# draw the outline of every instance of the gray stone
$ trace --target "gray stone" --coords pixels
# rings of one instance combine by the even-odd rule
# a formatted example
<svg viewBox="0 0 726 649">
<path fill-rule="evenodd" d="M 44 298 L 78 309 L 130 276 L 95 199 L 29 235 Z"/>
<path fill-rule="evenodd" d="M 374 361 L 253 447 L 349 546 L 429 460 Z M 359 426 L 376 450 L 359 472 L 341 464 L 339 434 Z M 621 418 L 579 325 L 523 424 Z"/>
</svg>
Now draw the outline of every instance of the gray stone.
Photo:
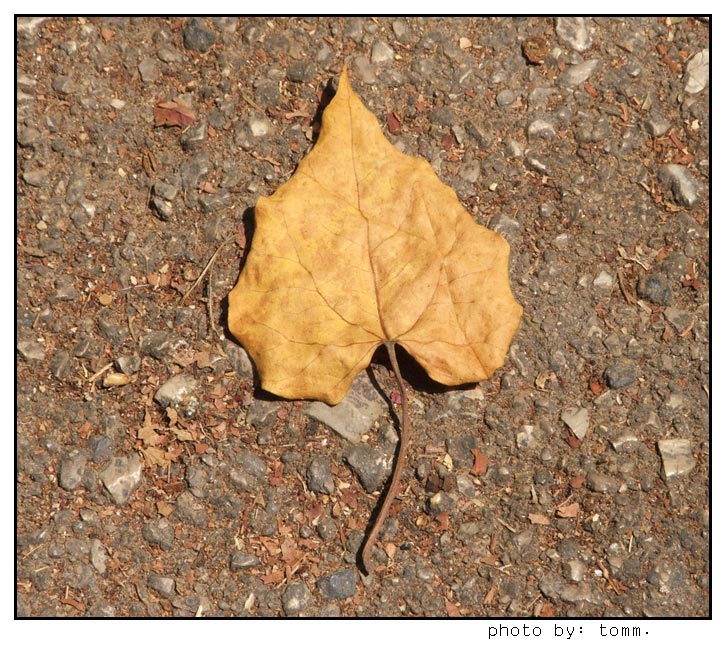
<svg viewBox="0 0 726 649">
<path fill-rule="evenodd" d="M 581 17 L 565 17 L 556 19 L 556 33 L 559 39 L 577 52 L 583 52 L 587 50 L 591 47 L 593 42 L 592 35 L 592 30 L 589 19 Z"/>
<path fill-rule="evenodd" d="M 239 551 L 234 551 L 230 557 L 230 569 L 233 571 L 238 571 L 243 569 L 257 566 L 261 564 L 260 560 L 257 556 Z"/>
<path fill-rule="evenodd" d="M 161 78 L 161 73 L 155 59 L 150 57 L 146 57 L 139 63 L 138 67 L 141 78 L 144 83 L 153 83 L 157 81 Z"/>
<path fill-rule="evenodd" d="M 694 319 L 694 315 L 690 312 L 668 306 L 664 311 L 665 318 L 679 333 L 685 330 L 689 326 L 690 326 Z"/>
<path fill-rule="evenodd" d="M 473 183 L 477 182 L 481 174 L 481 166 L 478 160 L 474 159 L 462 164 L 459 173 L 459 177 L 463 180 L 467 182 Z"/>
<path fill-rule="evenodd" d="M 34 340 L 20 340 L 17 345 L 17 349 L 21 356 L 26 361 L 42 361 L 45 357 L 45 349 L 40 343 Z"/>
<path fill-rule="evenodd" d="M 176 500 L 176 512 L 181 520 L 202 528 L 206 527 L 208 519 L 208 515 L 204 506 L 190 491 L 183 491 Z"/>
<path fill-rule="evenodd" d="M 652 137 L 659 137 L 665 134 L 671 126 L 671 123 L 663 116 L 660 113 L 652 112 L 650 118 L 645 121 L 644 124 L 645 129 Z"/>
<path fill-rule="evenodd" d="M 252 379 L 252 362 L 244 348 L 225 338 L 222 342 L 222 348 L 227 355 L 227 359 L 235 372 L 244 379 Z"/>
<path fill-rule="evenodd" d="M 147 579 L 148 586 L 163 596 L 167 598 L 175 594 L 175 580 L 170 577 L 153 574 Z"/>
<path fill-rule="evenodd" d="M 316 530 L 321 539 L 325 541 L 329 541 L 337 537 L 339 532 L 336 522 L 329 516 L 323 516 L 318 523 L 316 527 Z"/>
<path fill-rule="evenodd" d="M 290 81 L 297 83 L 308 83 L 313 80 L 315 73 L 315 64 L 310 60 L 300 60 L 302 61 L 297 61 L 288 67 L 287 72 L 287 76 Z"/>
<path fill-rule="evenodd" d="M 100 473 L 101 480 L 111 496 L 112 500 L 119 506 L 126 504 L 141 482 L 143 474 L 143 466 L 137 455 L 134 454 L 129 456 L 112 458 L 111 462 L 107 468 Z"/>
<path fill-rule="evenodd" d="M 185 417 L 191 417 L 195 414 L 199 404 L 199 400 L 198 395 L 200 388 L 196 379 L 192 376 L 179 374 L 174 376 L 163 384 L 157 391 L 154 398 L 162 407 L 172 407 Z"/>
<path fill-rule="evenodd" d="M 50 176 L 48 170 L 42 168 L 24 172 L 22 177 L 24 182 L 30 186 L 39 187 L 46 187 L 49 183 Z"/>
<path fill-rule="evenodd" d="M 386 43 L 381 41 L 377 41 L 373 43 L 371 51 L 371 62 L 374 64 L 382 64 L 390 62 L 394 59 L 395 53 L 393 49 Z"/>
<path fill-rule="evenodd" d="M 516 440 L 517 448 L 524 451 L 528 450 L 533 447 L 536 441 L 534 433 L 534 425 L 523 425 L 522 427 L 516 436 Z"/>
<path fill-rule="evenodd" d="M 606 599 L 602 592 L 596 588 L 589 582 L 582 582 L 575 584 L 570 584 L 560 577 L 552 573 L 548 573 L 540 579 L 539 587 L 543 594 L 547 597 L 554 600 L 561 600 L 572 603 L 587 602 L 592 604 L 601 605 L 605 603 Z"/>
<path fill-rule="evenodd" d="M 206 150 L 202 150 L 194 155 L 191 159 L 182 164 L 181 171 L 182 186 L 189 192 L 196 191 L 200 185 L 203 177 L 209 172 L 210 168 L 209 156 Z"/>
<path fill-rule="evenodd" d="M 344 599 L 355 596 L 357 575 L 356 571 L 352 569 L 346 569 L 321 577 L 317 582 L 317 587 L 325 598 L 331 600 Z"/>
<path fill-rule="evenodd" d="M 358 56 L 354 58 L 352 65 L 352 71 L 355 76 L 355 78 L 360 80 L 360 82 L 370 85 L 375 84 L 377 80 L 376 69 L 365 56 Z"/>
<path fill-rule="evenodd" d="M 193 151 L 198 149 L 207 141 L 208 124 L 206 118 L 201 119 L 184 130 L 179 140 L 185 151 Z"/>
<path fill-rule="evenodd" d="M 357 445 L 349 448 L 346 452 L 344 457 L 355 473 L 364 488 L 368 493 L 372 493 L 380 489 L 383 485 L 391 470 L 391 464 L 392 458 L 388 457 L 381 450 L 365 445 Z"/>
<path fill-rule="evenodd" d="M 73 368 L 76 364 L 72 364 L 70 354 L 64 350 L 59 350 L 54 353 L 50 362 L 49 367 L 51 373 L 57 380 L 65 380 L 70 378 L 73 374 Z"/>
<path fill-rule="evenodd" d="M 497 93 L 496 98 L 496 102 L 498 106 L 503 107 L 510 105 L 515 101 L 517 96 L 513 90 L 506 88 Z"/>
<path fill-rule="evenodd" d="M 613 389 L 619 389 L 627 387 L 631 385 L 637 380 L 638 374 L 638 368 L 634 363 L 627 361 L 620 361 L 607 367 L 605 371 L 605 378 L 608 386 Z"/>
<path fill-rule="evenodd" d="M 454 496 L 444 491 L 440 491 L 430 497 L 427 503 L 427 510 L 430 515 L 436 516 L 444 512 L 454 511 L 456 507 L 457 500 Z"/>
<path fill-rule="evenodd" d="M 165 181 L 157 180 L 154 184 L 153 188 L 154 194 L 168 201 L 173 201 L 176 197 L 180 188 L 179 186 Z"/>
<path fill-rule="evenodd" d="M 165 360 L 175 351 L 187 342 L 177 336 L 166 331 L 152 331 L 140 336 L 139 343 L 139 348 L 142 353 L 153 357 L 158 360 Z"/>
<path fill-rule="evenodd" d="M 702 91 L 709 83 L 710 61 L 710 49 L 704 49 L 695 54 L 688 63 L 686 67 L 685 82 L 685 91 L 690 94 L 696 94 Z"/>
<path fill-rule="evenodd" d="M 556 134 L 554 125 L 549 121 L 542 119 L 534 119 L 527 127 L 527 132 L 528 140 L 537 139 L 537 138 L 550 139 L 554 138 Z"/>
<path fill-rule="evenodd" d="M 277 420 L 277 414 L 281 406 L 281 402 L 277 401 L 267 401 L 259 399 L 255 399 L 247 410 L 246 419 L 246 423 L 258 430 L 264 430 L 272 427 Z"/>
<path fill-rule="evenodd" d="M 156 196 L 152 196 L 151 200 L 151 204 L 157 214 L 162 221 L 169 221 L 173 215 L 173 206 L 171 202 Z"/>
<path fill-rule="evenodd" d="M 194 50 L 202 52 L 208 51 L 214 44 L 216 40 L 214 33 L 207 29 L 202 21 L 196 18 L 192 18 L 186 22 L 183 32 L 183 39 L 185 48 L 189 50 Z"/>
<path fill-rule="evenodd" d="M 603 291 L 610 291 L 614 284 L 614 279 L 612 275 L 606 271 L 602 270 L 593 281 L 593 287 L 598 290 Z"/>
<path fill-rule="evenodd" d="M 97 320 L 99 329 L 105 338 L 114 345 L 121 345 L 129 335 L 129 328 L 124 324 L 119 323 L 118 315 L 112 310 L 107 308 L 103 308 L 98 311 Z"/>
<path fill-rule="evenodd" d="M 648 300 L 655 304 L 663 306 L 668 306 L 672 300 L 672 291 L 668 283 L 667 277 L 661 273 L 654 273 L 640 279 L 637 286 L 637 291 L 639 296 Z"/>
<path fill-rule="evenodd" d="M 692 454 L 692 444 L 691 440 L 679 438 L 671 438 L 669 439 L 663 439 L 658 441 L 658 447 L 661 457 L 663 474 L 666 479 L 675 477 L 687 474 L 695 468 L 696 462 Z"/>
<path fill-rule="evenodd" d="M 571 89 L 576 87 L 585 82 L 593 73 L 599 65 L 599 59 L 591 59 L 571 66 L 561 74 L 557 80 L 557 84 L 562 87 Z"/>
<path fill-rule="evenodd" d="M 106 549 L 99 539 L 92 539 L 89 554 L 91 563 L 96 570 L 101 574 L 105 574 L 106 570 L 106 564 L 109 558 Z"/>
<path fill-rule="evenodd" d="M 585 438 L 589 428 L 589 411 L 585 408 L 571 407 L 563 410 L 561 414 L 561 419 L 570 429 L 575 436 L 576 437 L 581 440 Z"/>
<path fill-rule="evenodd" d="M 457 469 L 470 469 L 474 460 L 473 449 L 478 449 L 478 440 L 476 436 L 470 433 L 463 433 L 458 435 L 446 438 L 446 448 L 453 461 L 454 465 Z"/>
<path fill-rule="evenodd" d="M 59 483 L 62 488 L 68 491 L 72 491 L 80 486 L 83 479 L 83 475 L 88 458 L 87 454 L 83 451 L 78 449 L 74 449 L 67 454 L 61 462 L 59 473 Z"/>
<path fill-rule="evenodd" d="M 258 138 L 264 137 L 270 134 L 273 129 L 273 125 L 265 116 L 253 115 L 248 120 L 248 126 L 253 137 Z"/>
<path fill-rule="evenodd" d="M 618 493 L 624 485 L 621 481 L 612 476 L 607 475 L 595 470 L 590 470 L 586 476 L 586 484 L 589 489 L 595 492 L 602 493 Z"/>
<path fill-rule="evenodd" d="M 267 465 L 264 459 L 250 451 L 245 449 L 241 451 L 234 456 L 234 460 L 238 467 L 256 478 L 257 480 L 262 481 L 266 480 L 267 474 Z"/>
<path fill-rule="evenodd" d="M 309 462 L 306 472 L 306 480 L 308 488 L 315 493 L 332 494 L 335 488 L 330 459 L 322 457 L 315 457 Z"/>
<path fill-rule="evenodd" d="M 66 191 L 65 200 L 68 205 L 74 205 L 83 199 L 85 190 L 87 185 L 87 179 L 83 176 L 73 176 L 69 182 Z"/>
<path fill-rule="evenodd" d="M 493 230 L 501 234 L 506 238 L 509 239 L 517 235 L 521 229 L 520 223 L 505 214 L 499 213 L 494 216 L 489 223 L 489 227 Z"/>
<path fill-rule="evenodd" d="M 659 179 L 672 194 L 676 203 L 684 207 L 692 207 L 699 201 L 702 193 L 702 187 L 687 167 L 676 164 L 667 164 L 660 167 L 658 174 Z"/>
<path fill-rule="evenodd" d="M 198 202 L 200 207 L 203 212 L 208 213 L 214 212 L 225 208 L 231 205 L 232 201 L 232 196 L 229 190 L 225 188 L 221 188 L 213 193 L 201 193 L 198 198 Z"/>
<path fill-rule="evenodd" d="M 305 408 L 304 412 L 309 416 L 325 424 L 350 442 L 355 443 L 360 442 L 362 435 L 369 431 L 375 420 L 386 412 L 387 404 L 381 395 L 371 384 L 366 373 L 361 373 L 354 381 L 350 389 L 343 400 L 335 406 L 330 406 L 322 402 L 314 402 Z"/>
<path fill-rule="evenodd" d="M 282 598 L 282 604 L 286 615 L 293 615 L 301 613 L 312 604 L 314 600 L 307 585 L 302 582 L 288 584 L 283 593 Z"/>
<path fill-rule="evenodd" d="M 119 371 L 129 376 L 135 374 L 140 370 L 141 364 L 141 360 L 139 356 L 135 354 L 123 355 L 115 359 L 114 364 Z"/>
</svg>

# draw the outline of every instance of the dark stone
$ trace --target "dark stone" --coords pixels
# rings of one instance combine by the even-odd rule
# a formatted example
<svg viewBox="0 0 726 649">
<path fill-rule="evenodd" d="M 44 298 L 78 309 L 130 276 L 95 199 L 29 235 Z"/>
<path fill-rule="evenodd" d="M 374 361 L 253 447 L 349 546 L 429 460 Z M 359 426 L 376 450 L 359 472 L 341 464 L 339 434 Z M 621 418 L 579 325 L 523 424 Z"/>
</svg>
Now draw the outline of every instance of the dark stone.
<svg viewBox="0 0 726 649">
<path fill-rule="evenodd" d="M 621 389 L 629 386 L 636 381 L 638 372 L 637 366 L 630 362 L 625 361 L 618 362 L 608 367 L 605 371 L 605 378 L 608 386 L 613 389 Z"/>
<path fill-rule="evenodd" d="M 356 589 L 356 571 L 352 569 L 346 569 L 321 577 L 317 582 L 317 587 L 325 598 L 330 600 L 345 599 L 355 595 Z"/>
<path fill-rule="evenodd" d="M 390 472 L 390 466 L 386 459 L 385 455 L 382 451 L 363 444 L 349 448 L 344 457 L 359 479 L 365 490 L 369 493 L 373 493 L 382 487 Z"/>
<path fill-rule="evenodd" d="M 150 544 L 157 545 L 164 550 L 170 550 L 173 545 L 175 533 L 172 525 L 167 519 L 164 518 L 144 524 L 142 528 L 142 537 Z"/>
<path fill-rule="evenodd" d="M 645 277 L 641 278 L 637 286 L 637 291 L 639 296 L 648 300 L 655 304 L 663 306 L 668 306 L 672 301 L 672 291 L 668 283 L 667 277 L 659 272 Z"/>
<path fill-rule="evenodd" d="M 309 489 L 315 493 L 332 494 L 335 487 L 331 467 L 331 461 L 327 458 L 317 457 L 312 459 L 307 468 L 306 473 L 306 480 Z"/>
<path fill-rule="evenodd" d="M 185 24 L 183 36 L 184 44 L 185 48 L 189 50 L 194 50 L 202 52 L 207 52 L 214 44 L 216 40 L 215 35 L 210 30 L 206 29 L 203 22 L 196 18 L 192 18 Z"/>
<path fill-rule="evenodd" d="M 306 83 L 312 81 L 315 73 L 315 66 L 312 61 L 307 60 L 303 60 L 293 63 L 287 70 L 287 75 L 289 80 L 298 83 Z"/>
</svg>

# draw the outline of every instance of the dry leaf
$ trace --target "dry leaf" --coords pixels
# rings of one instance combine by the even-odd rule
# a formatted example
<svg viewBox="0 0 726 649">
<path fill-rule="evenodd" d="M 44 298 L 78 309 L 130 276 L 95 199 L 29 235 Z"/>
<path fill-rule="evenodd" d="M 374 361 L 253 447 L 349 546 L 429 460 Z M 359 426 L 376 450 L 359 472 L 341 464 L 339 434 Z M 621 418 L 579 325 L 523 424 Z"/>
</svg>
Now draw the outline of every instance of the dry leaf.
<svg viewBox="0 0 726 649">
<path fill-rule="evenodd" d="M 482 452 L 475 448 L 471 449 L 471 451 L 474 456 L 474 462 L 472 467 L 469 473 L 474 476 L 481 476 L 486 474 L 489 464 L 489 460 Z"/>
<path fill-rule="evenodd" d="M 196 117 L 192 110 L 179 98 L 172 101 L 163 101 L 158 103 L 153 109 L 154 123 L 155 126 L 178 126 L 184 129 L 195 121 Z"/>
<path fill-rule="evenodd" d="M 312 398 L 336 404 L 344 397 L 356 375 L 368 365 L 377 347 L 386 342 L 398 343 L 422 365 L 432 379 L 449 386 L 484 380 L 502 365 L 511 340 L 519 325 L 522 309 L 512 296 L 508 279 L 509 246 L 502 236 L 477 224 L 460 203 L 452 189 L 443 184 L 426 161 L 403 154 L 387 141 L 374 117 L 351 89 L 345 67 L 335 96 L 325 110 L 319 138 L 312 152 L 301 161 L 295 174 L 270 197 L 260 199 L 256 208 L 256 227 L 251 249 L 239 280 L 229 297 L 229 328 L 254 359 L 264 389 L 289 399 Z"/>
<path fill-rule="evenodd" d="M 545 515 L 538 513 L 532 513 L 527 516 L 531 522 L 531 523 L 539 525 L 549 525 L 550 521 Z"/>
<path fill-rule="evenodd" d="M 579 510 L 579 503 L 575 502 L 571 502 L 573 503 L 559 505 L 557 509 L 557 516 L 564 518 L 573 518 L 578 516 Z"/>
</svg>

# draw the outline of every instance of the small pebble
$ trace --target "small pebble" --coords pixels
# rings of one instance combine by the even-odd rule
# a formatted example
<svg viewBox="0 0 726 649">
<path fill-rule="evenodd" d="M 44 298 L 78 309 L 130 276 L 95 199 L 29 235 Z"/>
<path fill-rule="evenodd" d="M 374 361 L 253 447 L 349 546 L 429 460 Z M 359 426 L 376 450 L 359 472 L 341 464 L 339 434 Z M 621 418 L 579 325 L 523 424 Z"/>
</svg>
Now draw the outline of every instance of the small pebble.
<svg viewBox="0 0 726 649">
<path fill-rule="evenodd" d="M 99 539 L 94 539 L 91 541 L 90 552 L 90 561 L 94 568 L 101 574 L 105 574 L 106 570 L 106 564 L 109 557 L 106 549 Z"/>
<path fill-rule="evenodd" d="M 648 300 L 655 304 L 662 306 L 668 306 L 672 300 L 672 291 L 668 283 L 667 277 L 661 273 L 655 273 L 641 278 L 637 285 L 637 292 L 639 296 Z"/>
<path fill-rule="evenodd" d="M 19 353 L 25 361 L 42 361 L 45 357 L 45 349 L 40 343 L 34 340 L 22 340 L 18 342 L 17 347 Z"/>
<path fill-rule="evenodd" d="M 589 413 L 586 408 L 570 407 L 562 411 L 561 416 L 562 421 L 567 425 L 575 436 L 576 437 L 581 440 L 585 438 L 589 428 Z"/>
<path fill-rule="evenodd" d="M 686 67 L 685 82 L 685 91 L 690 94 L 696 94 L 702 91 L 709 83 L 710 65 L 710 49 L 704 49 L 695 54 L 688 63 Z"/>
<path fill-rule="evenodd" d="M 605 371 L 605 378 L 608 386 L 613 389 L 621 389 L 630 386 L 637 380 L 638 374 L 637 366 L 633 363 L 628 361 L 621 361 L 609 366 Z"/>
<path fill-rule="evenodd" d="M 191 417 L 195 414 L 199 404 L 199 397 L 197 396 L 200 388 L 198 382 L 192 376 L 179 374 L 174 376 L 163 384 L 157 391 L 154 398 L 162 407 L 166 407 L 170 406 L 174 408 L 185 417 Z"/>
<path fill-rule="evenodd" d="M 531 121 L 527 128 L 527 135 L 529 140 L 538 138 L 547 139 L 555 138 L 555 129 L 552 123 L 543 119 L 538 119 Z"/>
<path fill-rule="evenodd" d="M 586 484 L 588 488 L 595 492 L 602 493 L 618 493 L 623 485 L 622 482 L 614 477 L 595 470 L 590 470 L 586 476 Z"/>
<path fill-rule="evenodd" d="M 700 184 L 687 167 L 677 164 L 667 164 L 660 167 L 658 174 L 659 179 L 671 192 L 676 202 L 680 205 L 688 208 L 694 206 L 700 199 L 702 189 Z"/>
<path fill-rule="evenodd" d="M 687 474 L 695 468 L 696 462 L 692 455 L 692 441 L 687 439 L 672 438 L 668 439 L 663 439 L 658 441 L 658 448 L 661 456 L 663 473 L 666 479 Z"/>
<path fill-rule="evenodd" d="M 45 169 L 37 169 L 29 171 L 23 173 L 23 181 L 30 186 L 39 187 L 46 187 L 49 183 L 49 172 Z"/>
<path fill-rule="evenodd" d="M 173 578 L 159 575 L 152 575 L 147 579 L 148 586 L 163 596 L 167 598 L 175 594 L 175 581 Z"/>
<path fill-rule="evenodd" d="M 555 31 L 559 39 L 577 52 L 583 52 L 589 49 L 593 45 L 592 32 L 590 24 L 590 20 L 582 17 L 565 17 L 556 19 Z"/>
<path fill-rule="evenodd" d="M 309 462 L 306 472 L 306 480 L 308 488 L 314 493 L 332 494 L 335 489 L 335 485 L 331 468 L 331 463 L 328 458 L 320 457 L 315 457 Z"/>
<path fill-rule="evenodd" d="M 377 41 L 373 43 L 371 51 L 371 62 L 374 64 L 381 64 L 391 62 L 394 58 L 395 52 L 389 45 L 381 41 Z"/>
<path fill-rule="evenodd" d="M 233 571 L 238 571 L 243 569 L 257 566 L 261 564 L 260 560 L 257 556 L 239 551 L 234 551 L 230 557 L 230 569 Z"/>
<path fill-rule="evenodd" d="M 153 83 L 157 81 L 161 78 L 161 73 L 156 63 L 155 59 L 148 57 L 141 61 L 138 67 L 141 78 L 144 83 Z"/>
<path fill-rule="evenodd" d="M 202 21 L 196 18 L 192 18 L 186 22 L 183 32 L 183 39 L 185 48 L 189 50 L 194 50 L 202 52 L 207 52 L 214 44 L 216 40 L 214 33 L 207 29 Z"/>
<path fill-rule="evenodd" d="M 591 59 L 575 65 L 573 65 L 563 72 L 557 80 L 557 84 L 565 88 L 574 88 L 585 82 L 593 73 L 599 64 L 599 59 Z"/>
<path fill-rule="evenodd" d="M 297 83 L 308 83 L 313 80 L 316 70 L 314 63 L 309 60 L 304 60 L 293 63 L 287 70 L 287 76 L 290 81 Z"/>
<path fill-rule="evenodd" d="M 83 479 L 83 475 L 88 458 L 87 454 L 81 450 L 75 449 L 64 457 L 61 463 L 59 474 L 59 483 L 62 488 L 68 491 L 72 491 L 80 486 Z"/>
<path fill-rule="evenodd" d="M 356 445 L 348 449 L 344 456 L 365 489 L 368 493 L 372 493 L 380 489 L 390 473 L 391 467 L 391 459 L 378 449 L 365 445 Z"/>
<path fill-rule="evenodd" d="M 288 616 L 298 614 L 302 612 L 315 602 L 307 584 L 300 582 L 288 584 L 283 593 L 282 598 L 283 609 Z"/>
<path fill-rule="evenodd" d="M 387 409 L 387 405 L 380 393 L 373 387 L 365 373 L 361 373 L 354 381 L 352 386 L 342 401 L 333 407 L 321 402 L 314 402 L 305 408 L 304 412 L 309 416 L 325 424 L 348 441 L 354 443 L 359 443 L 363 434 L 369 431 L 374 421 L 384 414 Z"/>
</svg>

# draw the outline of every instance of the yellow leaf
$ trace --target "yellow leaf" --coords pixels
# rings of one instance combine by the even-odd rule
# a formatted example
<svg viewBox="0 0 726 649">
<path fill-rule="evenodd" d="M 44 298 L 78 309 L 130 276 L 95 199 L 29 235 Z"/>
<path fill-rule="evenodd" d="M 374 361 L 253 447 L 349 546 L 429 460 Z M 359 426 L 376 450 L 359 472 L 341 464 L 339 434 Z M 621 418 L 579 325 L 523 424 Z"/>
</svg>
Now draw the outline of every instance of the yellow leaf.
<svg viewBox="0 0 726 649">
<path fill-rule="evenodd" d="M 391 341 L 400 345 L 419 362 L 433 380 L 449 385 L 485 380 L 501 366 L 523 311 L 512 295 L 508 280 L 509 246 L 501 236 L 477 224 L 460 203 L 453 190 L 441 182 L 425 160 L 404 155 L 386 139 L 377 122 L 351 88 L 345 67 L 335 96 L 325 110 L 319 138 L 312 151 L 301 161 L 295 174 L 270 197 L 260 199 L 256 207 L 256 230 L 245 266 L 229 298 L 229 328 L 254 359 L 264 389 L 289 399 L 314 398 L 334 404 L 342 400 L 356 375 L 368 365 L 378 345 Z"/>
</svg>

